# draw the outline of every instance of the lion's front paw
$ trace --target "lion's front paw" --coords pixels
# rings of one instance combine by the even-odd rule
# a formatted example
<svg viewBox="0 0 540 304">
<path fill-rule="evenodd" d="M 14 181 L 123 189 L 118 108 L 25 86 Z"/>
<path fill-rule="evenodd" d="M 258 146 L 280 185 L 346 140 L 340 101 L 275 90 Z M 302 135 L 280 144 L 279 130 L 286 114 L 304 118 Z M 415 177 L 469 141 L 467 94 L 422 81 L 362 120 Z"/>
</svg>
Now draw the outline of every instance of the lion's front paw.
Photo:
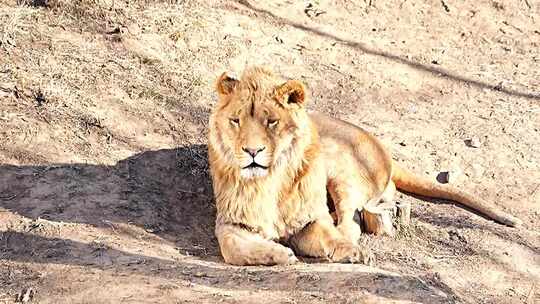
<svg viewBox="0 0 540 304">
<path fill-rule="evenodd" d="M 349 242 L 338 242 L 334 248 L 333 252 L 331 253 L 330 260 L 334 262 L 345 263 L 362 263 L 368 265 L 372 265 L 374 261 L 374 256 L 368 248 L 364 248 Z"/>
<path fill-rule="evenodd" d="M 360 226 L 356 223 L 352 221 L 351 221 L 347 223 L 345 223 L 345 222 L 338 225 L 337 228 L 341 233 L 343 237 L 349 241 L 354 244 L 356 244 L 360 238 L 361 232 Z"/>
<path fill-rule="evenodd" d="M 279 247 L 279 249 L 274 252 L 273 256 L 273 260 L 275 264 L 287 265 L 296 263 L 299 261 L 292 250 L 289 248 L 282 246 L 284 247 Z"/>
</svg>

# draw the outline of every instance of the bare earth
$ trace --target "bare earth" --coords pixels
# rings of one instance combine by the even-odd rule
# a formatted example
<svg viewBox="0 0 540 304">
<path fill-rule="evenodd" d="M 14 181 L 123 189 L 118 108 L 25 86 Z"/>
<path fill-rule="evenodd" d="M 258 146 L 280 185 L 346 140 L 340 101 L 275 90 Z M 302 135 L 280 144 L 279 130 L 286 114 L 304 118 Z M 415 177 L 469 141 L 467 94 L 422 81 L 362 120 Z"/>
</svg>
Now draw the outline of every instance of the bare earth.
<svg viewBox="0 0 540 304">
<path fill-rule="evenodd" d="M 13 303 L 18 294 L 34 294 L 34 303 L 526 303 L 540 303 L 540 2 L 533 0 L 425 1 L 226 1 L 0 0 L 0 303 Z M 214 209 L 206 153 L 206 129 L 209 112 L 216 99 L 212 83 L 223 70 L 241 71 L 246 64 L 270 64 L 278 73 L 303 80 L 311 90 L 311 108 L 351 121 L 377 135 L 402 163 L 416 172 L 435 178 L 439 172 L 450 171 L 451 182 L 494 203 L 525 221 L 523 227 L 514 229 L 498 225 L 452 204 L 434 200 L 428 201 L 402 194 L 396 199 L 413 203 L 412 228 L 396 238 L 365 236 L 361 239 L 377 253 L 377 266 L 339 265 L 310 260 L 288 267 L 232 267 L 223 263 L 213 233 Z M 466 144 L 472 138 L 476 148 Z"/>
</svg>

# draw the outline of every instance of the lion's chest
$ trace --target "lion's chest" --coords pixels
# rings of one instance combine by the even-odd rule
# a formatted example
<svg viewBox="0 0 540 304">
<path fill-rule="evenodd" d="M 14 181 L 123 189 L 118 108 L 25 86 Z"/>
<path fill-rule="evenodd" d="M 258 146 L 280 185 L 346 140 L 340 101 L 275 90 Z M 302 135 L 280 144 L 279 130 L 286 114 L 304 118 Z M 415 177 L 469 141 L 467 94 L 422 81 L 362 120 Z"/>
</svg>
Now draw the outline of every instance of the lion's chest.
<svg viewBox="0 0 540 304">
<path fill-rule="evenodd" d="M 326 202 L 326 178 L 324 169 L 316 165 L 307 175 L 296 181 L 284 181 L 249 187 L 247 186 L 234 189 L 225 185 L 214 185 L 220 188 L 219 194 L 216 199 L 218 222 L 245 225 L 268 239 L 283 239 L 291 236 L 299 231 L 315 219 L 328 214 Z"/>
<path fill-rule="evenodd" d="M 307 225 L 316 219 L 321 217 L 321 213 L 328 212 L 326 209 L 326 192 L 324 191 L 311 192 L 306 194 L 300 192 L 293 195 L 289 198 L 281 201 L 278 204 L 280 210 L 275 226 L 280 239 L 288 238 L 300 231 Z M 324 186 L 323 185 L 320 189 L 326 190 Z"/>
<path fill-rule="evenodd" d="M 292 183 L 290 188 L 282 192 L 277 204 L 279 212 L 276 219 L 275 225 L 276 231 L 280 238 L 287 238 L 298 232 L 311 222 L 328 214 L 326 199 L 326 177 L 324 169 L 321 162 L 312 167 L 309 173 L 295 183 Z"/>
</svg>

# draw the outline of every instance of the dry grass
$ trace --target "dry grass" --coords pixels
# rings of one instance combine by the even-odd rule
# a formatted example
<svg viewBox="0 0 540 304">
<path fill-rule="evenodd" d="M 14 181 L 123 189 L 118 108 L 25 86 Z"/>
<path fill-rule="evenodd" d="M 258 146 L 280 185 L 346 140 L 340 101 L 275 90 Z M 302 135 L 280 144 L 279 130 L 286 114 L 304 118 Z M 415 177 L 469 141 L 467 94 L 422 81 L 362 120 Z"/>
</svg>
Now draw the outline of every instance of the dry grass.
<svg viewBox="0 0 540 304">
<path fill-rule="evenodd" d="M 158 10 L 148 6 L 157 4 L 151 1 L 94 1 L 89 0 L 73 1 L 52 0 L 39 2 L 28 1 L 4 6 L 0 9 L 0 19 L 3 26 L 1 45 L 10 56 L 0 58 L 0 85 L 3 93 L 12 96 L 10 106 L 22 110 L 33 119 L 10 119 L 10 133 L 1 138 L 4 147 L 11 147 L 19 140 L 26 137 L 23 130 L 44 128 L 55 129 L 66 136 L 62 149 L 77 151 L 79 145 L 88 146 L 85 152 L 98 157 L 108 152 L 106 147 L 114 141 L 128 149 L 137 150 L 146 145 L 132 140 L 128 130 L 114 131 L 107 126 L 107 114 L 100 110 L 106 108 L 106 103 L 114 99 L 119 111 L 128 111 L 149 121 L 154 121 L 145 133 L 157 132 L 161 129 L 184 129 L 182 120 L 205 120 L 205 110 L 186 115 L 186 100 L 196 101 L 202 97 L 204 82 L 198 74 L 185 71 L 196 70 L 197 58 L 195 53 L 178 48 L 179 38 L 172 39 L 174 33 L 181 31 L 186 17 L 182 9 L 169 9 L 170 1 L 164 1 Z M 137 24 L 136 19 L 148 20 L 146 24 L 129 28 L 126 24 Z M 179 136 L 184 140 L 193 137 L 187 133 Z M 153 28 L 159 28 L 156 34 L 146 34 Z M 106 120 L 105 125 L 98 125 L 92 122 Z M 96 145 L 93 149 L 87 142 L 93 140 Z M 179 142 L 172 139 L 169 145 Z"/>
</svg>

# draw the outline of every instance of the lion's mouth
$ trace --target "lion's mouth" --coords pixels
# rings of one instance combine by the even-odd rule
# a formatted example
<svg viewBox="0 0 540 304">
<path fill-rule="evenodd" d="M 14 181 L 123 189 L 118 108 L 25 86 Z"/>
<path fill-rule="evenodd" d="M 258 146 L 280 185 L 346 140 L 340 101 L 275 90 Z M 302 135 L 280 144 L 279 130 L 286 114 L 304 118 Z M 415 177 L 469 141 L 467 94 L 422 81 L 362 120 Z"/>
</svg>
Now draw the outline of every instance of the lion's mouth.
<svg viewBox="0 0 540 304">
<path fill-rule="evenodd" d="M 267 176 L 268 172 L 268 167 L 262 165 L 255 162 L 253 162 L 247 166 L 243 167 L 241 171 L 240 170 L 240 174 L 243 178 L 248 179 L 261 178 Z"/>
<path fill-rule="evenodd" d="M 257 168 L 264 169 L 264 170 L 268 169 L 268 166 L 264 166 L 259 164 L 255 162 L 253 162 L 247 166 L 246 166 L 241 169 L 253 169 Z"/>
</svg>

